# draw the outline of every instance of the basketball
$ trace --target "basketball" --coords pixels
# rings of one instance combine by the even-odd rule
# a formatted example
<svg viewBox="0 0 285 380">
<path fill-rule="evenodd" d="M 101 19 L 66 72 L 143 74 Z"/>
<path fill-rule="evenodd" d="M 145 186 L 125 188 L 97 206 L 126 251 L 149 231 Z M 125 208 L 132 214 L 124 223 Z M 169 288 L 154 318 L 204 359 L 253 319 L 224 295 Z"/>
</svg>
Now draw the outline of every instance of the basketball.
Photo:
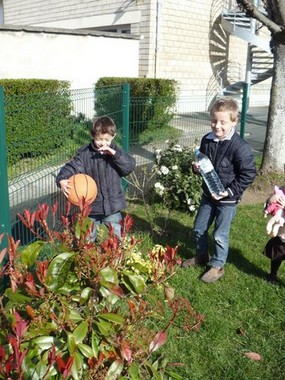
<svg viewBox="0 0 285 380">
<path fill-rule="evenodd" d="M 93 178 L 88 175 L 84 174 L 75 174 L 68 179 L 70 187 L 69 192 L 68 198 L 67 199 L 74 205 L 79 205 L 80 200 L 84 197 L 85 201 L 91 203 L 95 200 L 97 193 L 97 186 Z"/>
</svg>

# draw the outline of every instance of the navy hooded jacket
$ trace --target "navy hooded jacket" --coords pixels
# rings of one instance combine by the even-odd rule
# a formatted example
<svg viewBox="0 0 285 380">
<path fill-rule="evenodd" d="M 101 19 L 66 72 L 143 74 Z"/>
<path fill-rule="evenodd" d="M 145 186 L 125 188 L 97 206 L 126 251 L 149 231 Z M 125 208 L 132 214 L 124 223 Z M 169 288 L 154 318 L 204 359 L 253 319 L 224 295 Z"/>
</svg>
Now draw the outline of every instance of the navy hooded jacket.
<svg viewBox="0 0 285 380">
<path fill-rule="evenodd" d="M 240 201 L 244 191 L 254 180 L 256 176 L 256 165 L 248 143 L 241 138 L 237 132 L 234 132 L 231 138 L 218 141 L 219 140 L 213 138 L 213 133 L 210 132 L 201 139 L 200 151 L 209 157 L 229 196 L 220 200 L 219 203 L 236 203 Z M 211 198 L 210 192 L 208 190 L 206 185 L 203 180 L 203 192 L 207 197 Z"/>
<path fill-rule="evenodd" d="M 129 175 L 135 168 L 135 159 L 112 142 L 111 147 L 117 153 L 113 156 L 106 154 L 102 154 L 97 150 L 92 141 L 87 145 L 80 148 L 74 158 L 65 164 L 60 170 L 56 178 L 57 187 L 62 179 L 68 179 L 73 175 L 79 173 L 83 173 L 92 177 L 95 181 L 98 189 L 98 193 L 96 198 L 92 204 L 92 209 L 90 214 L 103 215 L 107 216 L 118 212 L 127 206 L 124 193 L 122 186 L 122 177 Z"/>
</svg>

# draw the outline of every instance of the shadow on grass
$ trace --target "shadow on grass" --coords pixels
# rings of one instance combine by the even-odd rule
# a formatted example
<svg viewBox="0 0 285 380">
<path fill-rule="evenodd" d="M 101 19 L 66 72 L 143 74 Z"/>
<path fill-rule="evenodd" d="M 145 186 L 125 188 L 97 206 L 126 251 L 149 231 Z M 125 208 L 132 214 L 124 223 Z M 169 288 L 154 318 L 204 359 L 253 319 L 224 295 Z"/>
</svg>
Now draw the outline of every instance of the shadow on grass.
<svg viewBox="0 0 285 380">
<path fill-rule="evenodd" d="M 178 246 L 178 254 L 182 259 L 186 259 L 193 256 L 195 253 L 194 235 L 192 226 L 188 226 L 176 220 L 171 218 L 167 219 L 167 223 L 165 224 L 166 221 L 164 217 L 155 217 L 153 220 L 153 232 L 149 222 L 145 219 L 136 215 L 131 212 L 127 213 L 133 218 L 134 222 L 134 231 L 138 231 L 142 233 L 146 233 L 150 235 L 154 244 L 160 244 L 164 246 L 168 245 L 172 247 Z"/>
<path fill-rule="evenodd" d="M 238 269 L 242 272 L 264 279 L 268 274 L 268 272 L 266 272 L 260 268 L 250 261 L 244 256 L 242 254 L 239 250 L 235 249 L 230 249 L 230 251 L 227 262 L 232 264 Z M 270 267 L 270 262 L 269 265 Z"/>
<path fill-rule="evenodd" d="M 228 258 L 227 262 L 232 264 L 240 271 L 247 274 L 252 275 L 258 278 L 265 280 L 267 279 L 270 271 L 270 259 L 268 259 L 268 271 L 265 271 L 250 261 L 243 255 L 242 255 L 240 251 L 235 249 L 231 249 Z M 285 283 L 279 279 L 278 278 L 278 282 L 274 285 L 285 287 Z"/>
</svg>

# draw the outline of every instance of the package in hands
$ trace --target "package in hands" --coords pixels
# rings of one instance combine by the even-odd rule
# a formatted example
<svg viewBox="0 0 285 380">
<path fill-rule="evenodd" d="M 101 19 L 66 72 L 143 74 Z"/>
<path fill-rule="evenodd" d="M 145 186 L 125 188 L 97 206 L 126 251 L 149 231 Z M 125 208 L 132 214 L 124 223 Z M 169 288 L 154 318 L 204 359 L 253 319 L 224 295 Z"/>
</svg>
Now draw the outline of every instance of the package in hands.
<svg viewBox="0 0 285 380">
<path fill-rule="evenodd" d="M 211 194 L 215 194 L 217 197 L 221 193 L 225 191 L 225 189 L 218 175 L 215 170 L 211 161 L 208 157 L 208 156 L 202 153 L 201 153 L 199 149 L 195 149 L 195 153 L 196 159 L 199 165 L 199 169 L 202 176 Z"/>
</svg>

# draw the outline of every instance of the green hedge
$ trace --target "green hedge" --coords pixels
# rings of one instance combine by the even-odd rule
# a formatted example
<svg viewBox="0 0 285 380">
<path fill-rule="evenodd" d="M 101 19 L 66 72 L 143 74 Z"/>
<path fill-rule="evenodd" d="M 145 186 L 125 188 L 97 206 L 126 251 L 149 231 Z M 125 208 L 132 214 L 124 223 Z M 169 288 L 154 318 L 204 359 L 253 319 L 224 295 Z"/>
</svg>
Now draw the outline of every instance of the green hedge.
<svg viewBox="0 0 285 380">
<path fill-rule="evenodd" d="M 72 106 L 69 90 L 70 82 L 53 80 L 27 79 L 1 79 L 0 86 L 4 86 L 5 106 L 5 115 L 8 163 L 12 164 L 23 158 L 29 157 L 33 157 L 50 153 L 54 149 L 60 147 L 68 136 L 70 125 L 70 114 Z"/>
<path fill-rule="evenodd" d="M 134 78 L 122 77 L 124 78 L 103 77 L 98 80 L 95 86 L 96 98 L 95 107 L 97 114 L 111 114 L 116 109 L 120 107 L 122 101 L 115 90 L 117 85 L 126 83 L 130 83 L 130 139 L 131 143 L 138 143 L 141 135 L 145 132 L 150 132 L 168 126 L 174 115 L 173 108 L 176 102 L 177 94 L 177 84 L 175 80 L 144 78 Z M 109 91 L 106 90 L 108 87 Z"/>
</svg>

